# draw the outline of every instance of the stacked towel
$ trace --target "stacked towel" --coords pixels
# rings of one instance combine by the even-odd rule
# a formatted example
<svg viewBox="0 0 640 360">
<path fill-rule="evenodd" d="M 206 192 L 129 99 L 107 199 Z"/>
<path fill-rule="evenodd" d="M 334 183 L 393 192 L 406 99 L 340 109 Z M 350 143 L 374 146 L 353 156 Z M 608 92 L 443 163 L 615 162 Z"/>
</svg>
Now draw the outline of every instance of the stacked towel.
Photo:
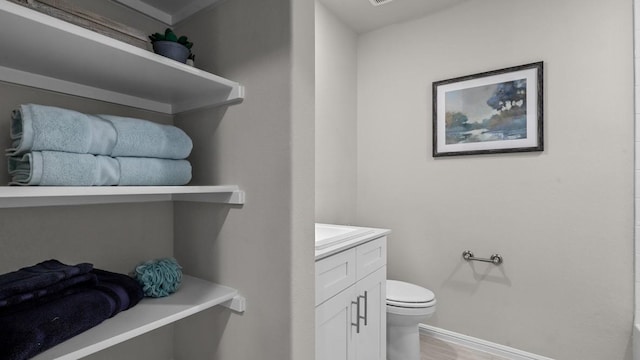
<svg viewBox="0 0 640 360">
<path fill-rule="evenodd" d="M 58 292 L 75 285 L 86 283 L 94 284 L 95 280 L 95 276 L 89 273 L 93 268 L 92 264 L 84 263 L 72 266 L 64 264 L 56 260 L 48 260 L 29 267 L 27 267 L 0 276 L 0 308 L 5 306 L 12 305 Z"/>
<path fill-rule="evenodd" d="M 11 131 L 12 147 L 6 150 L 12 185 L 58 185 L 81 186 L 104 185 L 185 185 L 191 180 L 191 166 L 186 160 L 192 149 L 192 140 L 181 130 L 173 126 L 159 124 L 144 120 L 108 115 L 89 115 L 66 109 L 32 104 L 27 104 L 12 112 Z"/>
<path fill-rule="evenodd" d="M 13 360 L 29 359 L 37 354 L 97 325 L 109 318 L 136 305 L 143 297 L 142 288 L 137 282 L 128 276 L 92 268 L 86 275 L 94 276 L 95 281 L 89 284 L 79 284 L 27 301 L 0 308 L 0 359 Z M 0 290 L 14 294 L 17 287 L 31 291 L 49 283 L 54 279 L 71 279 L 79 275 L 68 276 L 79 268 L 86 270 L 86 264 L 71 266 L 65 265 L 53 260 L 46 262 L 8 274 L 0 275 Z M 49 269 L 49 264 L 57 269 Z M 5 287 L 12 289 L 6 291 Z"/>
<path fill-rule="evenodd" d="M 191 178 L 191 166 L 188 161 L 153 158 L 125 157 L 114 157 L 86 154 L 77 154 L 62 152 L 50 151 L 34 152 L 26 153 L 21 157 L 10 157 L 8 161 L 9 173 L 12 179 L 10 185 L 80 186 L 96 186 L 115 185 L 128 186 L 155 185 L 183 185 L 189 182 Z"/>
<path fill-rule="evenodd" d="M 192 142 L 186 133 L 177 127 L 159 124 L 144 120 L 108 115 L 89 115 L 66 109 L 41 105 L 27 104 L 12 112 L 11 133 L 12 147 L 6 151 L 9 156 L 17 156 L 27 152 L 48 150 L 84 154 L 104 155 L 115 157 L 146 157 L 170 159 L 185 159 L 192 151 Z"/>
</svg>

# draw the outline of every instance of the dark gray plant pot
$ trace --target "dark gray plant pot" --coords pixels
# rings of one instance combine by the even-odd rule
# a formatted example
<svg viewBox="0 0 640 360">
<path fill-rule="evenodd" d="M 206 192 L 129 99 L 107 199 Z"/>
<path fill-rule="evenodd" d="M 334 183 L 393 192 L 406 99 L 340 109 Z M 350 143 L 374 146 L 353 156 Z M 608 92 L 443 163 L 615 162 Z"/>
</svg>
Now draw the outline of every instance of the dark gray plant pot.
<svg viewBox="0 0 640 360">
<path fill-rule="evenodd" d="M 154 52 L 165 57 L 167 57 L 179 62 L 185 63 L 190 53 L 189 49 L 183 45 L 179 43 L 170 41 L 156 41 L 152 43 Z"/>
</svg>

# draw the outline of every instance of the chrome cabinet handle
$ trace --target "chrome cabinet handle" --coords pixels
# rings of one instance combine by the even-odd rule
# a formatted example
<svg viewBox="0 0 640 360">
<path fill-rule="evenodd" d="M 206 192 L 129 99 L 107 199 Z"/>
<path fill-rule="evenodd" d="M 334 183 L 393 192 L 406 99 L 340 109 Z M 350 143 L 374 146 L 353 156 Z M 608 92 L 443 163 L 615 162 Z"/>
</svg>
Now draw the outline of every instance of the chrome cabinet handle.
<svg viewBox="0 0 640 360">
<path fill-rule="evenodd" d="M 364 325 L 367 326 L 368 318 L 368 293 L 366 290 L 363 295 L 357 295 L 356 301 L 352 301 L 351 304 L 356 306 L 356 323 L 352 322 L 351 325 L 356 327 L 356 333 L 359 334 L 360 332 L 360 320 L 364 320 Z M 359 301 L 364 298 L 364 316 L 360 315 L 361 302 Z"/>
<path fill-rule="evenodd" d="M 366 290 L 364 293 L 364 296 L 359 296 L 359 298 L 363 297 L 364 299 L 364 315 L 363 320 L 364 318 L 364 325 L 367 326 L 368 318 L 368 293 Z"/>
<path fill-rule="evenodd" d="M 356 305 L 356 320 L 355 324 L 352 320 L 351 325 L 356 327 L 356 333 L 359 334 L 360 332 L 360 300 L 359 302 L 360 296 L 355 300 L 357 301 L 351 301 L 352 306 L 353 305 Z"/>
</svg>

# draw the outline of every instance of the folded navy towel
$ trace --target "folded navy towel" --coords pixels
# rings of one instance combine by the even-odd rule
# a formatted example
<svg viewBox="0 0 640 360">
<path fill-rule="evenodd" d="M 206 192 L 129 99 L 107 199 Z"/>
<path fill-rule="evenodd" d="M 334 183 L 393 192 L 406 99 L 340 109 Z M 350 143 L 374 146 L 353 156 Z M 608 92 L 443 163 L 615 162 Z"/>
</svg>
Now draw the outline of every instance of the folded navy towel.
<svg viewBox="0 0 640 360">
<path fill-rule="evenodd" d="M 60 343 L 97 325 L 109 318 L 136 305 L 143 298 L 141 286 L 130 277 L 125 275 L 95 269 L 91 272 L 96 275 L 98 281 L 96 286 L 77 286 L 56 294 L 4 308 L 0 308 L 0 359 L 7 360 L 21 360 L 28 359 Z"/>
<path fill-rule="evenodd" d="M 46 287 L 17 294 L 0 300 L 0 308 L 13 305 L 54 294 L 58 293 L 70 288 L 80 286 L 92 286 L 97 285 L 97 278 L 95 274 L 89 273 L 77 275 L 60 281 Z"/>
<path fill-rule="evenodd" d="M 124 311 L 136 305 L 144 296 L 143 287 L 134 279 L 127 275 L 107 271 L 99 269 L 92 269 L 91 274 L 96 275 L 97 279 L 96 288 L 110 295 L 110 296 L 115 302 L 115 312 L 112 316 L 119 312 Z"/>
<path fill-rule="evenodd" d="M 89 281 L 92 276 L 87 277 L 83 276 L 93 269 L 92 264 L 84 263 L 73 265 L 67 265 L 62 263 L 57 260 L 52 259 L 27 267 L 6 274 L 0 275 L 0 306 L 22 301 L 37 297 L 43 296 L 77 284 L 85 281 Z"/>
<path fill-rule="evenodd" d="M 119 157 L 151 157 L 171 159 L 186 159 L 192 150 L 192 141 L 185 132 L 174 126 L 159 124 L 145 120 L 108 115 L 89 115 L 67 109 L 33 104 L 25 104 L 13 111 L 10 134 L 13 146 L 7 150 L 7 155 L 12 156 L 20 155 L 33 151 L 58 151 Z"/>
<path fill-rule="evenodd" d="M 21 306 L 17 309 L 11 306 L 0 312 L 0 359 L 11 360 L 21 360 L 28 359 L 58 344 L 95 326 L 111 316 L 114 306 L 110 296 L 99 290 L 90 288 L 77 288 L 64 295 L 55 295 L 45 301 L 38 301 L 29 307 Z"/>
<path fill-rule="evenodd" d="M 10 185 L 76 186 L 103 186 L 110 185 L 133 186 L 141 186 L 186 185 L 191 179 L 191 164 L 186 160 L 176 160 L 153 158 L 121 157 L 114 158 L 106 156 L 49 151 L 31 152 L 19 157 L 8 157 L 8 164 L 9 174 L 11 178 Z"/>
</svg>

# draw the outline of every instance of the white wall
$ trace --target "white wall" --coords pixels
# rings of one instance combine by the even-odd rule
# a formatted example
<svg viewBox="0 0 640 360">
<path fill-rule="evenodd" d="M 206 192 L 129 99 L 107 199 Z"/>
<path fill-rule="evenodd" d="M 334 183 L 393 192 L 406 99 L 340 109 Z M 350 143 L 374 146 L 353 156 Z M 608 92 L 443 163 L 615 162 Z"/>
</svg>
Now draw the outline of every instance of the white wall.
<svg viewBox="0 0 640 360">
<path fill-rule="evenodd" d="M 357 120 L 357 37 L 355 32 L 345 25 L 322 4 L 316 0 L 316 35 L 315 39 L 316 55 L 316 111 L 315 132 L 316 136 L 315 151 L 316 194 L 315 198 L 316 206 L 315 214 L 317 222 L 341 224 L 354 224 L 356 214 L 357 148 Z"/>
<path fill-rule="evenodd" d="M 515 1 L 487 0 L 468 2 L 429 17 L 362 35 L 358 41 L 358 184 L 357 223 L 394 229 L 389 241 L 389 277 L 410 281 L 435 290 L 439 306 L 432 325 L 557 359 L 603 360 L 630 359 L 630 333 L 633 314 L 633 120 L 632 2 L 628 0 L 594 1 L 568 0 Z M 431 155 L 431 86 L 434 81 L 533 62 L 545 62 L 545 152 L 535 153 L 434 159 Z M 506 259 L 502 266 L 463 262 L 460 253 L 468 248 L 483 258 L 497 251 Z"/>
</svg>

